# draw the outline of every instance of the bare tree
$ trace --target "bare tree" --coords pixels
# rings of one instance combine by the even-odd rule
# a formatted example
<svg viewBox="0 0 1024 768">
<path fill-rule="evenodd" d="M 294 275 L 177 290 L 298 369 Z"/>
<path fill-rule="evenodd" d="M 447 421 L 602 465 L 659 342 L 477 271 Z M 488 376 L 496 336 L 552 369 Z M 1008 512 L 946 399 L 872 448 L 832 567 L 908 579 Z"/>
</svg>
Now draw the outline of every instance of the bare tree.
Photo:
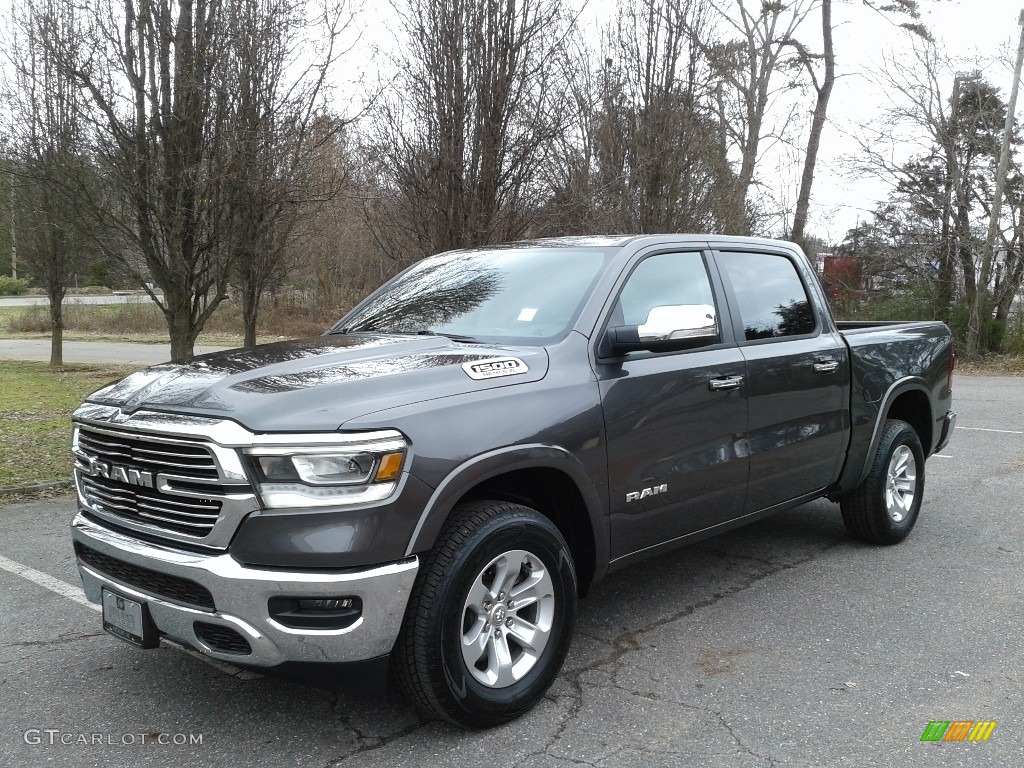
<svg viewBox="0 0 1024 768">
<path fill-rule="evenodd" d="M 398 63 L 400 72 L 392 90 L 375 112 L 369 134 L 374 162 L 380 171 L 378 196 L 367 208 L 382 248 L 399 261 L 453 248 L 485 244 L 520 237 L 530 226 L 540 167 L 545 160 L 545 148 L 562 129 L 563 117 L 555 100 L 547 60 L 559 46 L 566 26 L 561 0 L 411 0 L 395 8 L 404 36 L 404 51 Z"/>
<path fill-rule="evenodd" d="M 538 179 L 543 192 L 542 202 L 530 229 L 530 234 L 540 236 L 580 235 L 609 230 L 610 223 L 599 209 L 598 202 L 602 197 L 596 164 L 599 127 L 597 117 L 601 108 L 604 67 L 596 62 L 603 60 L 603 54 L 581 27 L 572 27 L 553 54 L 548 69 L 557 80 L 556 92 L 562 94 L 559 107 L 563 116 L 562 130 L 553 136 L 546 149 L 546 161 L 538 167 Z"/>
<path fill-rule="evenodd" d="M 722 129 L 732 145 L 738 149 L 740 157 L 736 194 L 745 201 L 755 180 L 758 163 L 764 150 L 763 141 L 781 139 L 789 120 L 781 119 L 771 125 L 766 124 L 771 112 L 780 106 L 779 97 L 793 86 L 792 65 L 794 61 L 793 48 L 798 29 L 817 6 L 817 0 L 766 1 L 755 4 L 756 13 L 742 0 L 735 0 L 735 6 L 719 2 L 714 5 L 719 17 L 737 36 L 733 41 L 721 43 L 702 42 L 704 53 L 714 65 L 723 84 L 717 94 L 720 104 Z M 742 218 L 727 223 L 727 231 L 744 235 L 750 228 Z M 695 40 L 702 41 L 703 37 L 695 32 Z"/>
<path fill-rule="evenodd" d="M 365 155 L 351 131 L 344 130 L 334 134 L 333 142 L 318 147 L 311 172 L 324 178 L 314 184 L 333 184 L 340 179 L 340 193 L 317 205 L 316 215 L 301 218 L 296 228 L 294 245 L 305 257 L 298 266 L 298 273 L 312 286 L 314 303 L 331 314 L 330 321 L 340 316 L 367 293 L 389 278 L 397 263 L 380 250 L 366 219 L 364 207 L 366 201 L 373 198 L 376 187 L 376 169 Z"/>
<path fill-rule="evenodd" d="M 95 181 L 95 174 L 83 151 L 83 141 L 78 119 L 80 95 L 75 81 L 43 53 L 49 41 L 65 39 L 75 46 L 80 27 L 71 0 L 28 0 L 13 7 L 10 51 L 14 74 L 8 98 L 10 110 L 8 133 L 14 152 L 11 168 L 11 226 L 18 211 L 18 243 L 21 268 L 40 281 L 47 293 L 51 327 L 51 367 L 63 365 L 63 299 L 74 275 L 83 267 L 89 251 L 89 238 L 75 212 L 76 204 L 69 190 Z"/>
<path fill-rule="evenodd" d="M 833 0 L 820 0 L 822 39 L 822 53 L 813 54 L 797 40 L 793 41 L 815 93 L 815 103 L 810 129 L 807 140 L 799 192 L 790 237 L 798 243 L 803 243 L 810 204 L 810 198 L 822 135 L 826 122 L 828 108 L 836 77 L 832 14 Z M 862 0 L 863 5 L 881 16 L 925 40 L 931 39 L 927 29 L 919 23 L 918 0 L 899 0 L 893 3 L 880 4 L 870 0 Z M 823 70 L 819 75 L 814 66 L 816 59 L 821 62 Z"/>
<path fill-rule="evenodd" d="M 816 95 L 816 100 L 805 153 L 800 185 L 790 236 L 792 240 L 803 245 L 810 202 L 810 197 L 822 135 L 825 125 L 829 103 L 836 79 L 832 16 L 832 0 L 821 0 L 822 53 L 823 71 L 820 78 L 812 63 L 814 58 L 801 45 L 802 60 Z"/>
<path fill-rule="evenodd" d="M 9 154 L 11 150 L 4 139 L 0 139 L 0 275 L 8 275 L 17 280 L 17 236 L 15 210 L 15 185 L 13 159 Z"/>
<path fill-rule="evenodd" d="M 645 0 L 621 7 L 616 21 L 607 34 L 607 51 L 599 82 L 600 99 L 594 119 L 596 202 L 608 230 L 640 232 L 710 230 L 728 228 L 730 222 L 744 220 L 745 206 L 728 161 L 715 106 L 716 79 L 703 54 L 703 39 L 710 35 L 710 4 L 704 0 Z"/>
<path fill-rule="evenodd" d="M 83 89 L 89 101 L 81 116 L 109 187 L 104 195 L 79 194 L 89 202 L 89 215 L 109 233 L 107 252 L 144 286 L 166 316 L 173 359 L 190 357 L 198 334 L 226 294 L 232 262 L 222 236 L 226 220 L 222 197 L 226 104 L 221 49 L 225 41 L 223 8 L 220 0 L 87 0 L 79 5 L 82 22 L 80 35 L 48 41 L 45 54 Z"/>
<path fill-rule="evenodd" d="M 1011 237 L 1003 240 L 1004 246 L 1002 261 L 996 265 L 995 286 L 993 296 L 995 307 L 995 320 L 1003 324 L 1008 320 L 1015 300 L 1019 295 L 1024 284 L 1024 180 L 1018 163 L 1014 174 L 1007 179 L 1006 192 L 1007 197 L 1005 208 L 1010 216 L 1011 230 Z"/>
<path fill-rule="evenodd" d="M 1006 109 L 996 88 L 982 78 L 980 73 L 953 73 L 955 67 L 933 41 L 919 39 L 914 47 L 915 66 L 891 65 L 879 74 L 879 83 L 892 100 L 882 119 L 868 129 L 862 139 L 859 164 L 865 169 L 894 183 L 904 202 L 920 218 L 928 219 L 938 240 L 931 245 L 938 278 L 940 317 L 950 322 L 958 333 L 966 330 L 965 307 L 972 307 L 980 294 L 976 255 L 980 253 L 993 194 L 992 187 Z M 998 290 L 1001 297 L 1019 291 L 1017 258 L 1018 238 L 1015 225 L 1009 236 L 1000 232 L 1007 255 Z M 1020 220 L 1019 167 L 1015 162 L 1008 198 L 1011 216 L 1015 222 Z M 922 136 L 918 144 L 896 146 L 896 137 Z M 948 98 L 942 84 L 950 78 L 953 84 Z M 906 156 L 910 149 L 912 158 L 906 162 L 893 161 L 894 157 Z"/>
<path fill-rule="evenodd" d="M 306 14 L 307 4 L 296 0 L 238 0 L 226 6 L 225 17 L 228 37 L 223 47 L 229 96 L 227 120 L 232 129 L 227 146 L 223 202 L 228 210 L 229 228 L 227 235 L 235 265 L 234 282 L 241 301 L 245 347 L 255 346 L 257 317 L 264 292 L 280 283 L 294 267 L 293 233 L 301 216 L 316 215 L 320 204 L 338 193 L 342 177 L 312 171 L 317 151 L 332 142 L 345 123 L 326 114 L 327 77 L 341 53 L 338 40 L 353 18 L 347 0 L 330 3 L 311 19 Z"/>
<path fill-rule="evenodd" d="M 549 190 L 540 227 L 541 233 L 640 232 L 724 229 L 729 221 L 745 219 L 745 204 L 737 196 L 721 122 L 718 80 L 704 53 L 714 35 L 712 6 L 708 0 L 646 0 L 638 3 L 620 5 L 612 22 L 605 26 L 599 46 L 588 45 L 581 35 L 571 38 L 563 48 L 554 68 L 563 75 L 563 109 L 569 118 L 564 132 L 552 143 L 543 177 Z"/>
</svg>

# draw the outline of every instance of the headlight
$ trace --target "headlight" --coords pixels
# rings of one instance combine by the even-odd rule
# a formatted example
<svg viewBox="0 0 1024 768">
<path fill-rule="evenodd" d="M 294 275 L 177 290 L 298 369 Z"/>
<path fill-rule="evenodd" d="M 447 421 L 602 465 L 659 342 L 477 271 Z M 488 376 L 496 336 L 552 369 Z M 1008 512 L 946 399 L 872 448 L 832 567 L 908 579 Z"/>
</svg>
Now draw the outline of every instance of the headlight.
<svg viewBox="0 0 1024 768">
<path fill-rule="evenodd" d="M 374 455 L 366 453 L 355 454 L 341 453 L 334 454 L 300 455 L 259 457 L 258 462 L 263 475 L 270 480 L 298 480 L 309 485 L 348 485 L 365 483 L 369 481 L 377 460 Z"/>
<path fill-rule="evenodd" d="M 264 506 L 274 508 L 329 506 L 377 501 L 389 497 L 395 488 L 404 462 L 407 446 L 403 439 L 380 440 L 358 444 L 348 436 L 347 444 L 335 448 L 325 445 L 308 446 L 296 445 L 255 446 L 244 451 L 250 458 Z"/>
</svg>

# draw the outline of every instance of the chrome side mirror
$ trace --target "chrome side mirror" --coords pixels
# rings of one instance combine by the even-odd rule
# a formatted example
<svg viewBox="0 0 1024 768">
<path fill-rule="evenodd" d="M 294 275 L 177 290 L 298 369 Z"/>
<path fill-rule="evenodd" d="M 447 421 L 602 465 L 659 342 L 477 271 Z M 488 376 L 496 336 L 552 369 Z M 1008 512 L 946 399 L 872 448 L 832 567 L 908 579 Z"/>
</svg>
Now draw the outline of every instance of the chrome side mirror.
<svg viewBox="0 0 1024 768">
<path fill-rule="evenodd" d="M 645 323 L 637 327 L 641 343 L 682 339 L 717 339 L 718 333 L 715 310 L 714 306 L 703 304 L 701 305 L 680 305 L 658 306 L 651 309 Z"/>
<path fill-rule="evenodd" d="M 720 338 L 715 309 L 712 305 L 701 304 L 697 305 L 668 305 L 651 308 L 645 323 L 641 325 L 612 327 L 608 328 L 605 344 L 605 351 L 613 356 L 641 350 L 663 352 L 691 349 L 716 343 Z"/>
</svg>

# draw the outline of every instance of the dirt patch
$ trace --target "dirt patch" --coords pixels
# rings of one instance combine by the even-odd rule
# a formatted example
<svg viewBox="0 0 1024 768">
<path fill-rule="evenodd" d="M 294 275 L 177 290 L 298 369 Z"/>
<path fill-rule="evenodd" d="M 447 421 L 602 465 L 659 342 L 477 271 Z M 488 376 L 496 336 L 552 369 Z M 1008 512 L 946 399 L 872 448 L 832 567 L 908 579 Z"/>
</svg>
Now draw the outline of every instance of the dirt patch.
<svg viewBox="0 0 1024 768">
<path fill-rule="evenodd" d="M 713 650 L 707 650 L 702 653 L 701 657 L 694 665 L 707 676 L 715 676 L 728 673 L 734 670 L 736 662 L 752 653 L 748 650 L 719 651 Z"/>
</svg>

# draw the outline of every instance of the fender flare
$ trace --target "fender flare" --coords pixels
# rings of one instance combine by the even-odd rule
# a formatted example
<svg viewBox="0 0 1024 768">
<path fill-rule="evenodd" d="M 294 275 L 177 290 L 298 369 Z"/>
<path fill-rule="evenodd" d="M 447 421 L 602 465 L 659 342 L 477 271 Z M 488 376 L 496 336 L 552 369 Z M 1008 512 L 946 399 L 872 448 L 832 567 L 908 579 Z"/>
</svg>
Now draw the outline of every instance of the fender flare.
<svg viewBox="0 0 1024 768">
<path fill-rule="evenodd" d="M 929 410 L 933 410 L 931 394 L 924 379 L 918 376 L 909 376 L 898 380 L 891 385 L 879 401 L 879 405 L 871 437 L 857 481 L 850 486 L 851 490 L 864 482 L 871 468 L 871 459 L 877 450 L 886 417 L 894 401 L 903 394 L 916 391 L 923 393 L 929 404 Z M 931 450 L 931 446 L 923 446 L 926 456 Z"/>
<path fill-rule="evenodd" d="M 461 497 L 480 483 L 497 476 L 524 469 L 551 469 L 561 471 L 570 478 L 583 500 L 592 529 L 595 558 L 595 581 L 607 570 L 609 547 L 606 513 L 591 479 L 573 454 L 561 447 L 543 444 L 525 444 L 508 446 L 474 456 L 456 467 L 434 490 L 421 513 L 410 539 L 405 556 L 425 551 L 433 546 L 442 527 L 452 509 Z"/>
</svg>

